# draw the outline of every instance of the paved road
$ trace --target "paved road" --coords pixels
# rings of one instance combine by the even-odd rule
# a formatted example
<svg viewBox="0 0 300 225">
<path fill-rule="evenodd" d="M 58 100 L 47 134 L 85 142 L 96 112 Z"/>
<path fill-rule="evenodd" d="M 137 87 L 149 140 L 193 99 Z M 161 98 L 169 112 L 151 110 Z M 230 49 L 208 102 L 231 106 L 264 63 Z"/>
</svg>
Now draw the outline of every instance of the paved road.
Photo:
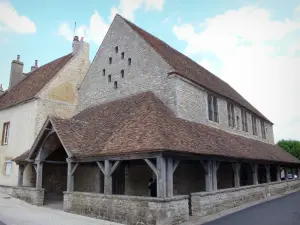
<svg viewBox="0 0 300 225">
<path fill-rule="evenodd" d="M 205 223 L 205 225 L 267 225 L 300 225 L 300 192 L 296 192 L 286 196 L 260 204 L 233 214 L 229 215 L 208 223 Z"/>
</svg>

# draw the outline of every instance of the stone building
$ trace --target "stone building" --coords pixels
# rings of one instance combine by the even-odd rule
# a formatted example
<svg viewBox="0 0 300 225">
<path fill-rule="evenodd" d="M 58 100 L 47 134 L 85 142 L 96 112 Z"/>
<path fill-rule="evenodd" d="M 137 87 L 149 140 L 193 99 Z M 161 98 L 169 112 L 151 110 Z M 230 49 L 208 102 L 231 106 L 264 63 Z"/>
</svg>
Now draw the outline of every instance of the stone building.
<svg viewBox="0 0 300 225">
<path fill-rule="evenodd" d="M 274 145 L 273 124 L 244 98 L 225 82 L 162 41 L 123 18 L 117 14 L 111 25 L 87 73 L 79 87 L 78 104 L 78 114 L 68 119 L 50 115 L 43 125 L 30 150 L 13 160 L 19 165 L 19 186 L 25 186 L 25 178 L 22 173 L 29 165 L 34 167 L 36 172 L 32 174 L 31 180 L 35 180 L 35 188 L 12 191 L 13 195 L 41 205 L 55 195 L 63 199 L 64 210 L 129 224 L 180 224 L 187 220 L 190 214 L 202 216 L 258 199 L 300 188 L 299 180 L 281 181 L 280 170 L 288 168 L 293 168 L 294 173 L 298 172 L 299 161 L 279 147 Z M 152 177 L 157 181 L 157 198 L 149 198 L 148 181 Z"/>
<path fill-rule="evenodd" d="M 12 164 L 12 159 L 30 149 L 42 126 L 49 115 L 58 116 L 62 118 L 69 118 L 76 114 L 77 97 L 78 95 L 77 89 L 89 67 L 89 45 L 76 37 L 73 43 L 73 52 L 44 65 L 39 68 L 37 60 L 31 68 L 31 72 L 27 73 L 23 72 L 23 65 L 18 54 L 17 59 L 12 61 L 11 68 L 9 88 L 4 92 L 0 87 L 0 119 L 1 133 L 0 158 L 0 184 L 4 185 L 16 185 L 18 176 L 18 168 L 16 164 Z M 30 178 L 34 170 L 32 166 L 27 166 L 24 175 L 24 185 L 30 185 L 34 181 Z"/>
</svg>

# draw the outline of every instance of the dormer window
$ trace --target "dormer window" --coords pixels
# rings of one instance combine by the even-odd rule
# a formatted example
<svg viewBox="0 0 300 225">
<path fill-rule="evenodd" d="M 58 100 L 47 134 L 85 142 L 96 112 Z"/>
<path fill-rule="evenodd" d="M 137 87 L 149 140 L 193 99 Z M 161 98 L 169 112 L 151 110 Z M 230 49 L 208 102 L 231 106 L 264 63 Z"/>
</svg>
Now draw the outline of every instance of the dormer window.
<svg viewBox="0 0 300 225">
<path fill-rule="evenodd" d="M 112 64 L 112 57 L 109 57 L 109 64 Z"/>
<path fill-rule="evenodd" d="M 108 82 L 111 82 L 111 75 L 108 75 Z"/>
<path fill-rule="evenodd" d="M 208 94 L 208 116 L 209 120 L 216 122 L 219 122 L 218 116 L 218 112 L 217 97 L 210 94 Z"/>
<path fill-rule="evenodd" d="M 118 46 L 116 46 L 115 48 L 115 52 L 117 55 L 118 51 Z"/>
<path fill-rule="evenodd" d="M 130 66 L 132 61 L 131 58 L 128 58 L 128 65 Z"/>
<path fill-rule="evenodd" d="M 124 70 L 121 70 L 121 77 L 124 78 Z"/>
</svg>

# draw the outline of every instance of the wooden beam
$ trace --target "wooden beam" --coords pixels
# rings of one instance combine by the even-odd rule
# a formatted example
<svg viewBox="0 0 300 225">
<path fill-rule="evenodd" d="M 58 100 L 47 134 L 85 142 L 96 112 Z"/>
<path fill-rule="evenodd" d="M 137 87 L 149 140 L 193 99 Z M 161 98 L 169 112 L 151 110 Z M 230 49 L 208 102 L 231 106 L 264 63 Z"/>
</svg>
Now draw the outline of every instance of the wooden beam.
<svg viewBox="0 0 300 225">
<path fill-rule="evenodd" d="M 157 158 L 157 197 L 161 198 L 165 198 L 166 196 L 167 189 L 166 172 L 166 162 L 165 157 L 160 156 L 158 157 Z"/>
<path fill-rule="evenodd" d="M 19 165 L 18 172 L 18 186 L 23 186 L 23 176 L 25 168 L 25 165 Z"/>
<path fill-rule="evenodd" d="M 73 169 L 75 168 L 71 168 L 74 166 L 72 166 L 72 162 L 70 161 L 68 161 L 67 177 L 67 191 L 69 192 L 73 192 L 74 190 L 74 180 Z"/>
<path fill-rule="evenodd" d="M 233 163 L 232 166 L 234 174 L 234 186 L 237 187 L 235 188 L 240 187 L 240 172 L 241 164 L 239 163 Z"/>
<path fill-rule="evenodd" d="M 97 162 L 99 161 L 96 162 L 98 166 L 104 175 L 105 175 L 105 170 L 103 164 L 100 163 L 102 162 Z"/>
<path fill-rule="evenodd" d="M 105 160 L 105 171 L 104 176 L 105 174 L 104 181 L 104 194 L 111 195 L 112 193 L 112 176 L 110 176 L 110 172 L 112 168 L 111 163 L 109 160 Z"/>
<path fill-rule="evenodd" d="M 115 171 L 119 165 L 120 163 L 120 161 L 116 161 L 112 167 L 109 173 L 109 176 L 113 176 L 112 175 Z"/>
<path fill-rule="evenodd" d="M 35 164 L 33 164 L 33 166 L 36 172 L 37 172 L 37 165 Z"/>
<path fill-rule="evenodd" d="M 43 175 L 42 177 L 43 173 L 43 162 L 37 162 L 36 177 L 36 188 L 42 188 L 42 181 Z"/>
<path fill-rule="evenodd" d="M 56 164 L 67 164 L 67 162 L 65 161 L 54 161 L 50 160 L 46 160 L 42 162 L 45 162 L 43 163 Z"/>
<path fill-rule="evenodd" d="M 156 175 L 157 177 L 158 171 L 155 165 L 148 159 L 144 159 L 144 160 Z"/>
<path fill-rule="evenodd" d="M 270 169 L 270 164 L 265 164 L 266 176 L 266 182 L 269 183 L 271 182 Z"/>
<path fill-rule="evenodd" d="M 72 169 L 71 174 L 72 175 L 74 175 L 75 170 L 76 170 L 79 165 L 79 163 L 76 163 Z"/>
<path fill-rule="evenodd" d="M 180 160 L 173 160 L 173 173 L 174 173 L 178 166 L 180 162 Z"/>
<path fill-rule="evenodd" d="M 168 159 L 167 157 L 167 169 L 166 173 L 167 177 L 167 197 L 173 197 L 173 180 L 174 168 L 174 164 L 173 166 L 174 162 L 173 159 L 169 157 Z"/>
<path fill-rule="evenodd" d="M 253 177 L 253 184 L 256 185 L 258 184 L 258 164 L 251 164 L 252 173 Z"/>
</svg>

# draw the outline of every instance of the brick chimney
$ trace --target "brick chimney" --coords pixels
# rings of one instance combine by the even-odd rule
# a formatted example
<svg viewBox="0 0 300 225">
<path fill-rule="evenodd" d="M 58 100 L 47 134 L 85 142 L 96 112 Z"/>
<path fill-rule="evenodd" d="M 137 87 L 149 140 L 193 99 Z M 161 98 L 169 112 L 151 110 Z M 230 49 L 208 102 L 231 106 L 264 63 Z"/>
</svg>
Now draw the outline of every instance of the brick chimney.
<svg viewBox="0 0 300 225">
<path fill-rule="evenodd" d="M 1 83 L 0 86 L 0 97 L 4 92 L 3 87 Z"/>
<path fill-rule="evenodd" d="M 37 69 L 38 67 L 38 60 L 35 60 L 35 62 L 34 66 L 31 66 L 31 72 Z"/>
<path fill-rule="evenodd" d="M 73 49 L 73 55 L 75 55 L 80 49 L 80 44 L 78 36 L 74 36 L 72 47 Z"/>
<path fill-rule="evenodd" d="M 20 55 L 17 55 L 17 59 L 12 61 L 11 66 L 10 79 L 9 88 L 11 88 L 17 84 L 22 80 L 24 76 L 23 75 L 23 66 L 24 66 L 23 62 L 20 61 Z"/>
</svg>

